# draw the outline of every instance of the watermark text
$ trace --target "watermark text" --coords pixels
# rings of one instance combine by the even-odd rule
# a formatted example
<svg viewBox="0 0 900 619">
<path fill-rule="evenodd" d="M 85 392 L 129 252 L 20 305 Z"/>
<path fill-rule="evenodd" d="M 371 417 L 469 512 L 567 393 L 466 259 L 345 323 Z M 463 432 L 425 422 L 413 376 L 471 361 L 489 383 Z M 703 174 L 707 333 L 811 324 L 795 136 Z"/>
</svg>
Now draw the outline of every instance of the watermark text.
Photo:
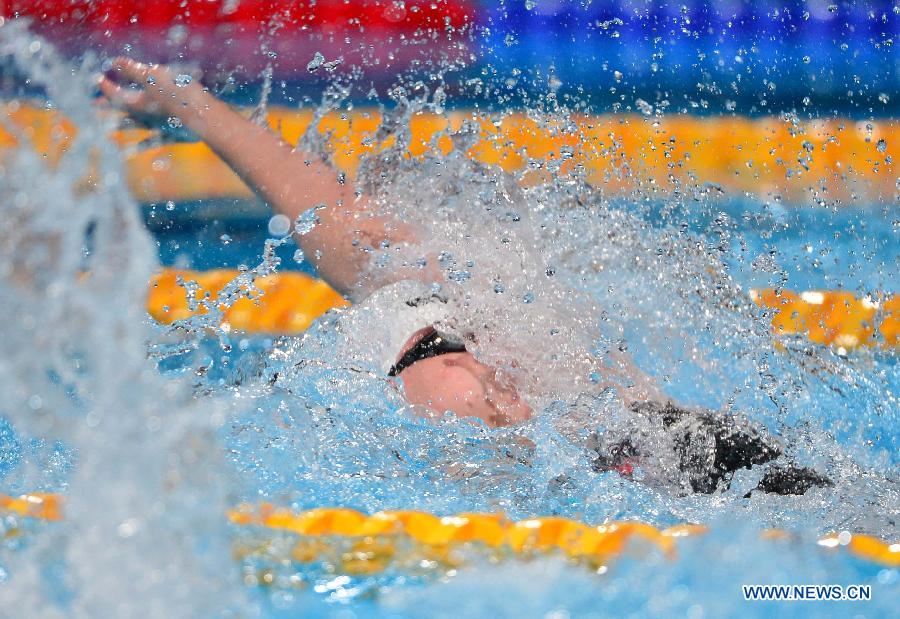
<svg viewBox="0 0 900 619">
<path fill-rule="evenodd" d="M 743 598 L 748 601 L 867 601 L 871 599 L 871 585 L 849 585 L 845 587 L 840 585 L 742 585 Z"/>
</svg>

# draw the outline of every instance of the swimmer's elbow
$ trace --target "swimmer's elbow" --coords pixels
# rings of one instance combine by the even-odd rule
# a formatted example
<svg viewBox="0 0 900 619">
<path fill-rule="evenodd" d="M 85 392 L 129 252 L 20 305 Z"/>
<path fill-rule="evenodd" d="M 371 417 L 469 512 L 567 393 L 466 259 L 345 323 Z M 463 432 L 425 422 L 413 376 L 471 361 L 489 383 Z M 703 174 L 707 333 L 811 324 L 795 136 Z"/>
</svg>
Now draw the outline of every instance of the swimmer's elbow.
<svg viewBox="0 0 900 619">
<path fill-rule="evenodd" d="M 416 242 L 416 235 L 411 227 L 389 216 L 366 214 L 364 208 L 344 209 L 339 207 L 322 209 L 317 225 L 305 234 L 298 234 L 295 238 L 315 267 L 318 275 L 344 296 L 353 299 L 362 298 L 375 289 L 397 280 L 409 278 L 409 274 L 401 273 L 402 269 L 374 269 L 374 261 L 388 248 Z"/>
</svg>

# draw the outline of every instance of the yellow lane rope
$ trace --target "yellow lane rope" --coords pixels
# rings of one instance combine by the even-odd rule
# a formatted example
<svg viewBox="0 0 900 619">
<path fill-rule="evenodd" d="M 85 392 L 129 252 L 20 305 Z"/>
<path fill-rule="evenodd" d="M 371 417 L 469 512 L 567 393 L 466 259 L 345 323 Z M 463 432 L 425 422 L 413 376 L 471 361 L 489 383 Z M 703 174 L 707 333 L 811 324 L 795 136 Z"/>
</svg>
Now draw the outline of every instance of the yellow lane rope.
<svg viewBox="0 0 900 619">
<path fill-rule="evenodd" d="M 465 119 L 476 119 L 483 136 L 468 153 L 482 162 L 497 164 L 509 171 L 521 170 L 532 161 L 563 160 L 563 168 L 582 165 L 591 184 L 611 194 L 638 189 L 667 195 L 673 191 L 707 190 L 709 182 L 737 195 L 748 193 L 764 198 L 805 203 L 892 202 L 896 196 L 897 158 L 900 153 L 900 120 L 858 121 L 846 119 L 827 119 L 798 122 L 772 116 L 755 119 L 733 116 L 712 117 L 670 116 L 660 118 L 629 115 L 577 116 L 570 122 L 538 120 L 517 112 L 497 121 L 477 113 L 457 111 L 446 115 L 420 114 L 412 118 L 410 153 L 415 156 L 427 151 L 438 132 L 459 128 Z M 225 198 L 251 198 L 250 189 L 203 143 L 177 143 L 145 148 L 140 143 L 154 134 L 143 130 L 126 130 L 112 137 L 129 152 L 127 171 L 129 184 L 137 199 L 148 202 Z M 319 131 L 329 136 L 336 165 L 352 176 L 362 155 L 387 145 L 372 143 L 381 118 L 375 110 L 329 113 L 319 122 Z M 64 152 L 76 129 L 63 115 L 16 100 L 1 104 L 11 124 L 53 163 Z M 312 112 L 272 108 L 268 122 L 289 141 L 295 142 L 313 120 Z M 0 150 L 16 145 L 16 138 L 0 127 Z M 445 153 L 453 147 L 445 135 L 437 143 Z M 547 174 L 539 165 L 532 175 Z"/>
<path fill-rule="evenodd" d="M 55 521 L 63 519 L 61 506 L 63 499 L 60 495 L 49 493 L 33 493 L 13 497 L 0 494 L 0 512 L 6 512 L 16 514 L 20 516 L 45 520 Z"/>
<path fill-rule="evenodd" d="M 299 512 L 264 503 L 259 505 L 242 504 L 228 512 L 229 521 L 240 526 L 254 526 L 290 532 L 305 538 L 351 538 L 358 541 L 352 564 L 344 566 L 356 573 L 370 573 L 381 568 L 385 555 L 393 555 L 401 538 L 422 546 L 439 550 L 468 543 L 474 543 L 519 554 L 559 550 L 570 558 L 598 565 L 621 554 L 632 541 L 642 541 L 671 556 L 675 552 L 677 539 L 705 533 L 708 529 L 702 525 L 684 524 L 662 529 L 638 521 L 618 521 L 592 526 L 568 518 L 548 517 L 512 521 L 499 514 L 466 513 L 442 517 L 427 513 L 409 510 L 386 511 L 368 515 L 349 508 L 320 508 Z M 845 548 L 855 555 L 868 561 L 890 567 L 900 567 L 900 543 L 887 543 L 871 536 L 842 533 L 824 536 L 817 543 L 826 548 Z M 31 518 L 53 520 L 61 520 L 61 497 L 51 494 L 36 494 L 17 497 L 0 496 L 0 510 Z M 298 543 L 291 555 L 300 562 L 312 562 L 329 548 L 326 544 Z M 772 529 L 762 535 L 767 538 L 791 537 L 791 533 Z"/>
<path fill-rule="evenodd" d="M 896 348 L 900 343 L 900 296 L 887 296 L 878 300 L 866 298 L 859 299 L 847 291 L 810 291 L 800 292 L 766 289 L 751 292 L 751 297 L 758 305 L 775 310 L 772 320 L 772 326 L 775 333 L 781 335 L 803 334 L 814 342 L 835 347 L 840 351 L 865 346 L 878 346 L 886 348 Z"/>
<path fill-rule="evenodd" d="M 772 320 L 773 331 L 778 335 L 804 334 L 816 343 L 848 349 L 864 346 L 897 347 L 900 343 L 900 296 L 890 296 L 876 301 L 867 298 L 859 299 L 844 291 L 811 291 L 801 292 L 766 290 L 754 291 L 750 295 L 758 305 L 775 310 Z M 348 302 L 324 282 L 302 273 L 282 272 L 256 280 L 256 286 L 265 293 L 255 300 L 241 299 L 225 311 L 224 321 L 231 330 L 249 333 L 297 334 L 303 331 L 319 316 L 331 308 L 346 306 Z M 208 293 L 212 297 L 237 275 L 238 271 L 224 269 L 204 272 L 166 269 L 151 282 L 146 307 L 153 318 L 165 324 L 191 316 L 186 290 L 177 283 L 180 276 L 185 281 L 196 281 L 200 287 L 199 298 Z"/>
<path fill-rule="evenodd" d="M 542 158 L 558 154 L 564 146 L 587 158 L 583 161 L 605 188 L 632 182 L 589 162 L 627 161 L 630 148 L 640 156 L 626 165 L 654 170 L 664 163 L 667 170 L 683 170 L 688 160 L 717 174 L 725 170 L 725 181 L 744 178 L 744 170 L 728 171 L 741 160 L 755 158 L 757 169 L 745 190 L 768 187 L 758 170 L 784 167 L 788 151 L 797 146 L 812 157 L 804 184 L 817 175 L 825 179 L 828 166 L 841 171 L 842 182 L 855 177 L 884 198 L 897 190 L 893 164 L 887 164 L 900 138 L 900 128 L 894 120 L 862 125 L 837 120 L 798 126 L 773 119 L 709 118 L 675 117 L 651 122 L 639 117 L 583 118 L 575 134 L 514 114 L 498 125 L 481 120 L 485 138 L 471 151 L 479 159 L 513 169 L 523 167 L 527 157 Z M 804 293 L 763 291 L 751 293 L 757 303 L 778 311 L 772 322 L 778 334 L 806 333 L 813 341 L 846 349 L 873 343 L 895 348 L 900 340 L 900 299 L 889 296 L 878 301 L 855 299 L 847 292 L 809 291 Z M 129 160 L 129 182 L 138 196 L 148 200 L 230 197 L 249 197 L 249 190 L 204 144 L 171 144 L 133 152 Z M 242 299 L 225 315 L 229 326 L 238 331 L 297 334 L 330 307 L 347 303 L 325 284 L 294 274 L 280 274 L 259 284 L 269 292 L 258 304 Z M 3 104 L 8 121 L 54 165 L 77 130 L 60 112 L 41 109 L 16 100 Z M 324 117 L 318 128 L 332 137 L 336 162 L 347 171 L 353 172 L 361 154 L 376 147 L 367 141 L 381 122 L 377 113 L 364 111 Z M 166 272 L 153 283 L 147 305 L 155 319 L 167 323 L 190 315 L 184 293 L 176 287 L 173 272 Z M 412 155 L 424 153 L 434 135 L 448 126 L 458 127 L 467 115 L 458 111 L 446 117 L 424 114 L 412 118 Z M 273 109 L 268 120 L 289 140 L 297 140 L 311 121 L 311 113 Z M 228 271 L 216 271 L 192 276 L 214 294 L 231 276 Z M 661 156 L 654 140 L 663 133 L 671 137 L 676 145 L 688 140 L 692 147 L 679 164 L 671 141 L 666 141 L 668 153 Z M 135 146 L 152 135 L 148 130 L 117 131 L 113 137 L 122 146 Z M 16 145 L 16 138 L 0 126 L 0 150 Z M 448 151 L 449 140 L 444 138 L 439 145 Z"/>
<path fill-rule="evenodd" d="M 246 333 L 297 334 L 302 332 L 317 318 L 331 308 L 345 306 L 349 303 L 325 282 L 299 272 L 284 272 L 257 279 L 255 285 L 263 294 L 255 300 L 241 298 L 228 308 L 224 308 L 223 323 L 227 323 L 229 329 Z M 185 281 L 195 281 L 200 287 L 196 298 L 201 299 L 208 293 L 212 298 L 239 273 L 235 270 L 189 271 L 165 269 L 151 281 L 146 302 L 148 311 L 154 319 L 164 324 L 206 312 L 205 308 L 193 313 L 189 308 L 187 291 L 178 283 L 179 277 Z"/>
<path fill-rule="evenodd" d="M 630 541 L 639 540 L 649 543 L 669 555 L 675 552 L 676 539 L 705 533 L 708 529 L 702 525 L 684 524 L 662 529 L 638 521 L 616 521 L 592 526 L 564 517 L 546 517 L 512 521 L 499 514 L 464 514 L 442 517 L 423 512 L 407 510 L 379 512 L 370 516 L 349 508 L 319 508 L 297 513 L 269 504 L 254 505 L 244 504 L 228 513 L 232 523 L 245 526 L 252 525 L 291 532 L 306 537 L 338 536 L 364 539 L 394 535 L 403 535 L 422 545 L 439 547 L 474 542 L 493 548 L 505 548 L 518 554 L 557 549 L 572 558 L 602 562 L 621 554 Z M 848 535 L 843 533 L 825 536 L 818 541 L 819 546 L 831 548 L 845 547 L 854 554 L 869 561 L 891 567 L 900 567 L 900 543 L 887 543 L 867 535 Z M 787 531 L 775 530 L 765 532 L 765 537 L 791 537 Z"/>
</svg>

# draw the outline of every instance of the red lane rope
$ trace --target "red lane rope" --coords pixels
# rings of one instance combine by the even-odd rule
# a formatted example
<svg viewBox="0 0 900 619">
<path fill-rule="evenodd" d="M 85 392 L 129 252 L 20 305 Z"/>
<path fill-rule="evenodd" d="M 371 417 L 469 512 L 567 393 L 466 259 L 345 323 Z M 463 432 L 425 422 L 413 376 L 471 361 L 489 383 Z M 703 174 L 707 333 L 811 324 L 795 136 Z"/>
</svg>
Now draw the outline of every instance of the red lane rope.
<svg viewBox="0 0 900 619">
<path fill-rule="evenodd" d="M 414 31 L 418 29 L 442 29 L 447 26 L 460 27 L 473 20 L 475 13 L 474 5 L 466 0 L 426 0 L 398 3 L 391 0 L 364 0 L 349 2 L 342 0 L 327 0 L 290 2 L 286 0 L 217 0 L 185 3 L 181 0 L 156 0 L 149 2 L 133 0 L 0 0 L 0 14 L 7 18 L 29 16 L 42 24 L 88 28 L 100 32 L 166 27 L 177 25 L 202 28 L 229 26 L 256 27 L 276 16 L 286 30 L 340 31 L 370 28 L 401 32 Z"/>
</svg>

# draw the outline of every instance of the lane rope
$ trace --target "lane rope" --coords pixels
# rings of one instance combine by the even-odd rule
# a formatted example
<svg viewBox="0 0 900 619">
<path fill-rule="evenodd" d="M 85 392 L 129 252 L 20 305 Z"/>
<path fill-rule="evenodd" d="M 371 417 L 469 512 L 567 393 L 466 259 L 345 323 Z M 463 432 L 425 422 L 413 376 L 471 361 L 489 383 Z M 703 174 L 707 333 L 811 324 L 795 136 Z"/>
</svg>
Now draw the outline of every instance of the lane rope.
<svg viewBox="0 0 900 619">
<path fill-rule="evenodd" d="M 536 120 L 518 112 L 498 119 L 471 111 L 453 111 L 443 115 L 421 113 L 410 119 L 410 155 L 419 157 L 435 144 L 445 154 L 453 148 L 450 138 L 439 133 L 460 128 L 465 121 L 474 121 L 481 129 L 481 137 L 469 151 L 469 156 L 512 172 L 523 170 L 530 162 L 558 160 L 563 171 L 582 165 L 588 181 L 598 190 L 614 196 L 638 190 L 663 197 L 673 194 L 702 195 L 730 192 L 739 197 L 749 194 L 783 203 L 850 204 L 893 203 L 896 195 L 897 161 L 900 155 L 900 121 L 888 119 L 860 122 L 848 119 L 829 119 L 795 122 L 775 117 L 749 118 L 733 116 L 707 117 L 671 116 L 659 118 L 625 114 L 575 117 L 564 120 Z M 156 133 L 138 128 L 115 132 L 111 138 L 127 150 L 128 183 L 135 197 L 142 202 L 188 201 L 207 199 L 253 199 L 252 191 L 203 143 L 152 143 Z M 335 165 L 352 178 L 361 157 L 394 143 L 392 137 L 379 144 L 373 140 L 382 119 L 376 109 L 328 113 L 319 121 L 318 130 L 328 138 Z M 9 120 L 51 165 L 60 159 L 77 129 L 66 117 L 27 101 L 11 100 L 2 105 Z M 313 112 L 272 107 L 267 121 L 289 143 L 295 143 L 313 120 Z M 16 138 L 0 124 L 0 151 L 17 145 Z M 526 183 L 546 178 L 546 165 L 526 175 Z"/>
<path fill-rule="evenodd" d="M 329 550 L 326 538 L 349 538 L 359 543 L 351 553 L 355 563 L 344 567 L 356 573 L 369 573 L 383 567 L 385 557 L 395 556 L 404 539 L 431 549 L 443 550 L 463 544 L 475 544 L 520 555 L 557 551 L 572 559 L 598 566 L 620 555 L 634 542 L 647 544 L 668 556 L 674 556 L 678 539 L 705 534 L 709 529 L 698 524 L 682 524 L 662 529 L 637 521 L 615 521 L 593 526 L 565 517 L 544 517 L 513 521 L 500 514 L 466 513 L 441 517 L 429 513 L 410 510 L 383 511 L 370 515 L 348 508 L 319 508 L 298 512 L 268 503 L 242 504 L 228 512 L 227 517 L 234 525 L 283 531 L 320 542 L 311 544 L 300 541 L 291 554 L 299 562 L 312 562 Z M 823 548 L 844 549 L 866 561 L 893 568 L 900 567 L 900 543 L 888 543 L 871 536 L 842 532 L 824 536 L 816 542 Z M 0 510 L 27 518 L 55 521 L 62 520 L 62 496 L 44 493 L 11 497 L 0 494 Z M 794 538 L 791 533 L 781 530 L 767 530 L 762 533 L 764 539 Z"/>
<path fill-rule="evenodd" d="M 836 347 L 840 352 L 864 346 L 895 348 L 900 344 L 900 297 L 887 295 L 880 299 L 858 298 L 845 291 L 797 291 L 764 289 L 750 291 L 750 297 L 759 306 L 774 310 L 771 322 L 775 335 L 803 334 L 816 343 Z M 255 284 L 264 294 L 253 300 L 242 298 L 225 311 L 224 321 L 228 329 L 247 333 L 295 335 L 301 333 L 318 317 L 333 307 L 344 307 L 350 304 L 327 284 L 304 273 L 286 271 L 258 279 Z M 199 286 L 198 297 L 214 296 L 240 272 L 233 270 L 196 271 L 165 269 L 151 281 L 148 293 L 147 308 L 152 317 L 165 325 L 206 311 L 193 312 L 189 307 L 188 292 L 177 282 L 194 280 Z"/>
</svg>

